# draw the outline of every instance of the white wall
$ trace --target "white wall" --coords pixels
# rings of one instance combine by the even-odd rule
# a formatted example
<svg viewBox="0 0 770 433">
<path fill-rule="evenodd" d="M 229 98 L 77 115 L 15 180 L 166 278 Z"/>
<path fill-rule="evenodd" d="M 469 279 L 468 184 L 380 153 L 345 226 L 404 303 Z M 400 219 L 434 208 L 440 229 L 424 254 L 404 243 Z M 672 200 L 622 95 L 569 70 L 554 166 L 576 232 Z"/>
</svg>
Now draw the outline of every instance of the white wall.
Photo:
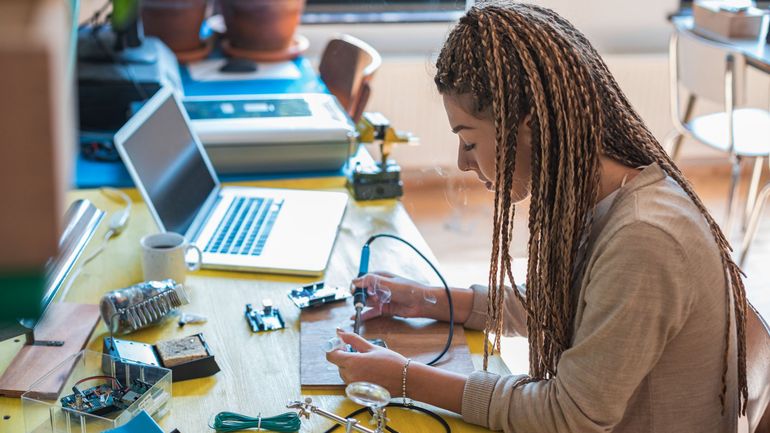
<svg viewBox="0 0 770 433">
<path fill-rule="evenodd" d="M 600 51 L 606 53 L 636 53 L 661 52 L 665 50 L 670 27 L 665 17 L 678 9 L 679 0 L 534 0 L 529 2 L 551 8 L 568 19 L 589 38 Z M 310 37 L 312 43 L 310 55 L 320 52 L 326 39 L 332 34 L 340 32 L 348 33 L 367 41 L 383 54 L 408 55 L 430 55 L 438 51 L 451 25 L 446 23 L 422 24 L 390 24 L 336 25 L 308 25 L 300 27 L 300 32 Z"/>
<path fill-rule="evenodd" d="M 455 164 L 457 139 L 449 130 L 440 97 L 436 92 L 432 80 L 434 58 L 452 24 L 371 24 L 367 25 L 321 26 L 303 26 L 299 31 L 311 38 L 311 58 L 319 54 L 328 38 L 335 33 L 349 33 L 368 41 L 383 54 L 384 62 L 373 83 L 373 92 L 368 109 L 383 112 L 397 128 L 412 131 L 421 138 L 421 146 L 396 148 L 393 155 L 403 167 L 418 170 L 436 166 L 452 168 Z M 552 8 L 572 21 L 597 47 L 628 97 L 656 136 L 661 140 L 670 130 L 667 48 L 670 26 L 665 17 L 678 8 L 678 0 L 648 0 L 642 1 L 620 0 L 541 0 L 536 3 Z M 749 105 L 768 107 L 768 78 L 757 72 L 749 72 L 748 87 Z M 695 143 L 685 143 L 681 157 L 687 161 L 717 161 L 723 159 L 721 155 Z M 719 107 L 700 103 L 698 112 L 716 111 Z"/>
<path fill-rule="evenodd" d="M 395 148 L 394 156 L 402 166 L 415 169 L 436 166 L 451 168 L 455 165 L 457 137 L 450 132 L 441 101 L 432 80 L 433 65 L 426 57 L 388 57 L 375 78 L 369 108 L 386 114 L 397 128 L 412 131 L 421 138 L 420 146 Z M 668 59 L 665 53 L 653 54 L 608 54 L 603 57 L 630 101 L 660 141 L 674 128 L 670 119 L 669 104 Z M 767 108 L 769 102 L 770 77 L 749 68 L 747 72 L 747 105 Z M 681 153 L 682 163 L 714 163 L 724 161 L 724 155 L 698 143 L 686 141 Z M 720 106 L 703 100 L 697 106 L 696 114 L 718 111 Z"/>
</svg>

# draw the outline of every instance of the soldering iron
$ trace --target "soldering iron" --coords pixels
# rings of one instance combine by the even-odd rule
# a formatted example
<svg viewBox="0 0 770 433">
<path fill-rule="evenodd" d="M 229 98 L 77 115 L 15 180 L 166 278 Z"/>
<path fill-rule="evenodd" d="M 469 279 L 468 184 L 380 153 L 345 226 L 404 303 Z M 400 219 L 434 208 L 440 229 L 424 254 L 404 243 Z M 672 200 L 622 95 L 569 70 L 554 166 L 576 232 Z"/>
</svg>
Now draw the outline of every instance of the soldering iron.
<svg viewBox="0 0 770 433">
<path fill-rule="evenodd" d="M 361 319 L 362 311 L 366 304 L 366 288 L 362 287 L 355 287 L 353 294 L 353 300 L 355 311 L 354 330 L 353 328 L 354 333 L 360 335 Z M 372 238 L 363 246 L 359 266 L 358 278 L 362 277 L 368 273 L 368 269 L 370 252 L 370 242 L 374 239 Z"/>
<path fill-rule="evenodd" d="M 448 352 L 452 342 L 454 330 L 454 313 L 453 302 L 450 289 L 446 281 L 435 265 L 422 253 L 413 245 L 407 241 L 393 234 L 381 233 L 370 237 L 363 246 L 362 249 L 359 267 L 358 278 L 362 277 L 368 273 L 370 253 L 370 244 L 375 240 L 379 238 L 390 238 L 401 242 L 409 247 L 421 257 L 432 269 L 441 281 L 446 292 L 449 312 L 449 328 L 447 340 L 443 349 L 434 359 L 426 364 L 431 366 L 437 363 Z M 362 312 L 366 305 L 366 301 L 367 295 L 365 287 L 359 287 L 355 286 L 353 292 L 353 301 L 355 310 L 355 314 L 353 330 L 354 333 L 360 335 L 362 316 Z"/>
</svg>

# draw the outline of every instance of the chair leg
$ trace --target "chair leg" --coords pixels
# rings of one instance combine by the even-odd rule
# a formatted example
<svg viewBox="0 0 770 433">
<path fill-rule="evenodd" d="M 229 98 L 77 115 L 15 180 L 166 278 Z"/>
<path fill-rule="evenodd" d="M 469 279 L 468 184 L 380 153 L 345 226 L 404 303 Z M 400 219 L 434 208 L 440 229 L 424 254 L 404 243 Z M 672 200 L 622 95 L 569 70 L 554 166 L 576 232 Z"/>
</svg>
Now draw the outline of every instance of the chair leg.
<svg viewBox="0 0 770 433">
<path fill-rule="evenodd" d="M 668 154 L 671 155 L 673 150 L 672 145 L 673 147 L 673 142 L 674 138 L 678 135 L 678 132 L 675 128 L 666 134 L 661 141 L 661 145 Z"/>
<path fill-rule="evenodd" d="M 728 198 L 723 230 L 726 238 L 730 240 L 733 230 L 735 215 L 738 207 L 737 192 L 740 183 L 741 163 L 741 157 L 735 157 L 733 161 L 732 167 L 730 187 Z"/>
<path fill-rule="evenodd" d="M 760 179 L 761 179 L 763 167 L 763 157 L 756 157 L 754 163 L 751 181 L 748 192 L 745 211 L 742 220 L 742 227 L 744 231 L 747 227 L 749 217 L 756 202 Z"/>
<path fill-rule="evenodd" d="M 759 194 L 756 202 L 752 210 L 742 244 L 741 254 L 739 260 L 739 266 L 743 267 L 750 247 L 756 234 L 759 222 L 764 206 L 770 197 L 770 184 L 767 184 Z"/>
<path fill-rule="evenodd" d="M 679 156 L 682 144 L 685 138 L 685 136 L 675 131 L 676 135 L 673 139 L 670 156 L 674 162 L 678 161 Z M 684 123 L 689 122 L 692 116 L 697 98 L 694 94 L 690 94 L 688 97 L 682 119 Z"/>
<path fill-rule="evenodd" d="M 673 161 L 677 162 L 679 158 L 682 144 L 684 140 L 684 135 L 677 133 L 672 142 L 671 151 L 670 155 Z"/>
</svg>

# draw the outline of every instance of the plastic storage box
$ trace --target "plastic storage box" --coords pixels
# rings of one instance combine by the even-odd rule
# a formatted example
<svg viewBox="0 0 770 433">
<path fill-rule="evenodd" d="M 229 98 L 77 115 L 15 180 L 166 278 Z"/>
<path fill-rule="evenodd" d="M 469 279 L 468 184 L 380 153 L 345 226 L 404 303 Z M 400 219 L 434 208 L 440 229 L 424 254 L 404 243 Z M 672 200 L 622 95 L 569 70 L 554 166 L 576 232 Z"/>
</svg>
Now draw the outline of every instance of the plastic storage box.
<svg viewBox="0 0 770 433">
<path fill-rule="evenodd" d="M 171 404 L 172 375 L 170 370 L 158 367 L 141 365 L 132 365 L 130 369 L 120 365 L 114 357 L 97 352 L 84 350 L 66 360 L 35 382 L 29 390 L 22 395 L 22 408 L 26 433 L 94 433 L 118 427 L 129 421 L 143 409 L 158 422 L 170 413 Z M 121 383 L 131 383 L 137 378 L 151 387 L 125 409 L 101 415 L 90 414 L 62 406 L 62 398 L 73 395 L 73 388 L 78 381 L 95 376 L 113 376 Z M 100 382 L 96 381 L 78 386 L 81 391 Z"/>
</svg>

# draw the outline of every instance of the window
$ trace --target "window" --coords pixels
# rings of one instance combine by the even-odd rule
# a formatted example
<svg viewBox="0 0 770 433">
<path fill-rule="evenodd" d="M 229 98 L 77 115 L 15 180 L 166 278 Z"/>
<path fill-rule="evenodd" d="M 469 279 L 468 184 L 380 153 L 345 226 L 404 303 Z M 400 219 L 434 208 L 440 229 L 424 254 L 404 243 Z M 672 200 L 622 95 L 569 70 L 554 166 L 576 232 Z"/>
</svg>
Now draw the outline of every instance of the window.
<svg viewBox="0 0 770 433">
<path fill-rule="evenodd" d="M 770 8 L 770 0 L 755 0 L 754 2 L 756 6 L 757 7 L 761 9 L 766 9 Z M 688 8 L 692 7 L 693 0 L 680 0 L 680 7 L 684 9 L 684 8 Z"/>
<path fill-rule="evenodd" d="M 462 14 L 466 7 L 474 2 L 473 0 L 306 0 L 306 5 L 302 20 L 303 24 L 326 23 L 415 22 L 433 22 L 452 21 L 458 19 Z"/>
</svg>

